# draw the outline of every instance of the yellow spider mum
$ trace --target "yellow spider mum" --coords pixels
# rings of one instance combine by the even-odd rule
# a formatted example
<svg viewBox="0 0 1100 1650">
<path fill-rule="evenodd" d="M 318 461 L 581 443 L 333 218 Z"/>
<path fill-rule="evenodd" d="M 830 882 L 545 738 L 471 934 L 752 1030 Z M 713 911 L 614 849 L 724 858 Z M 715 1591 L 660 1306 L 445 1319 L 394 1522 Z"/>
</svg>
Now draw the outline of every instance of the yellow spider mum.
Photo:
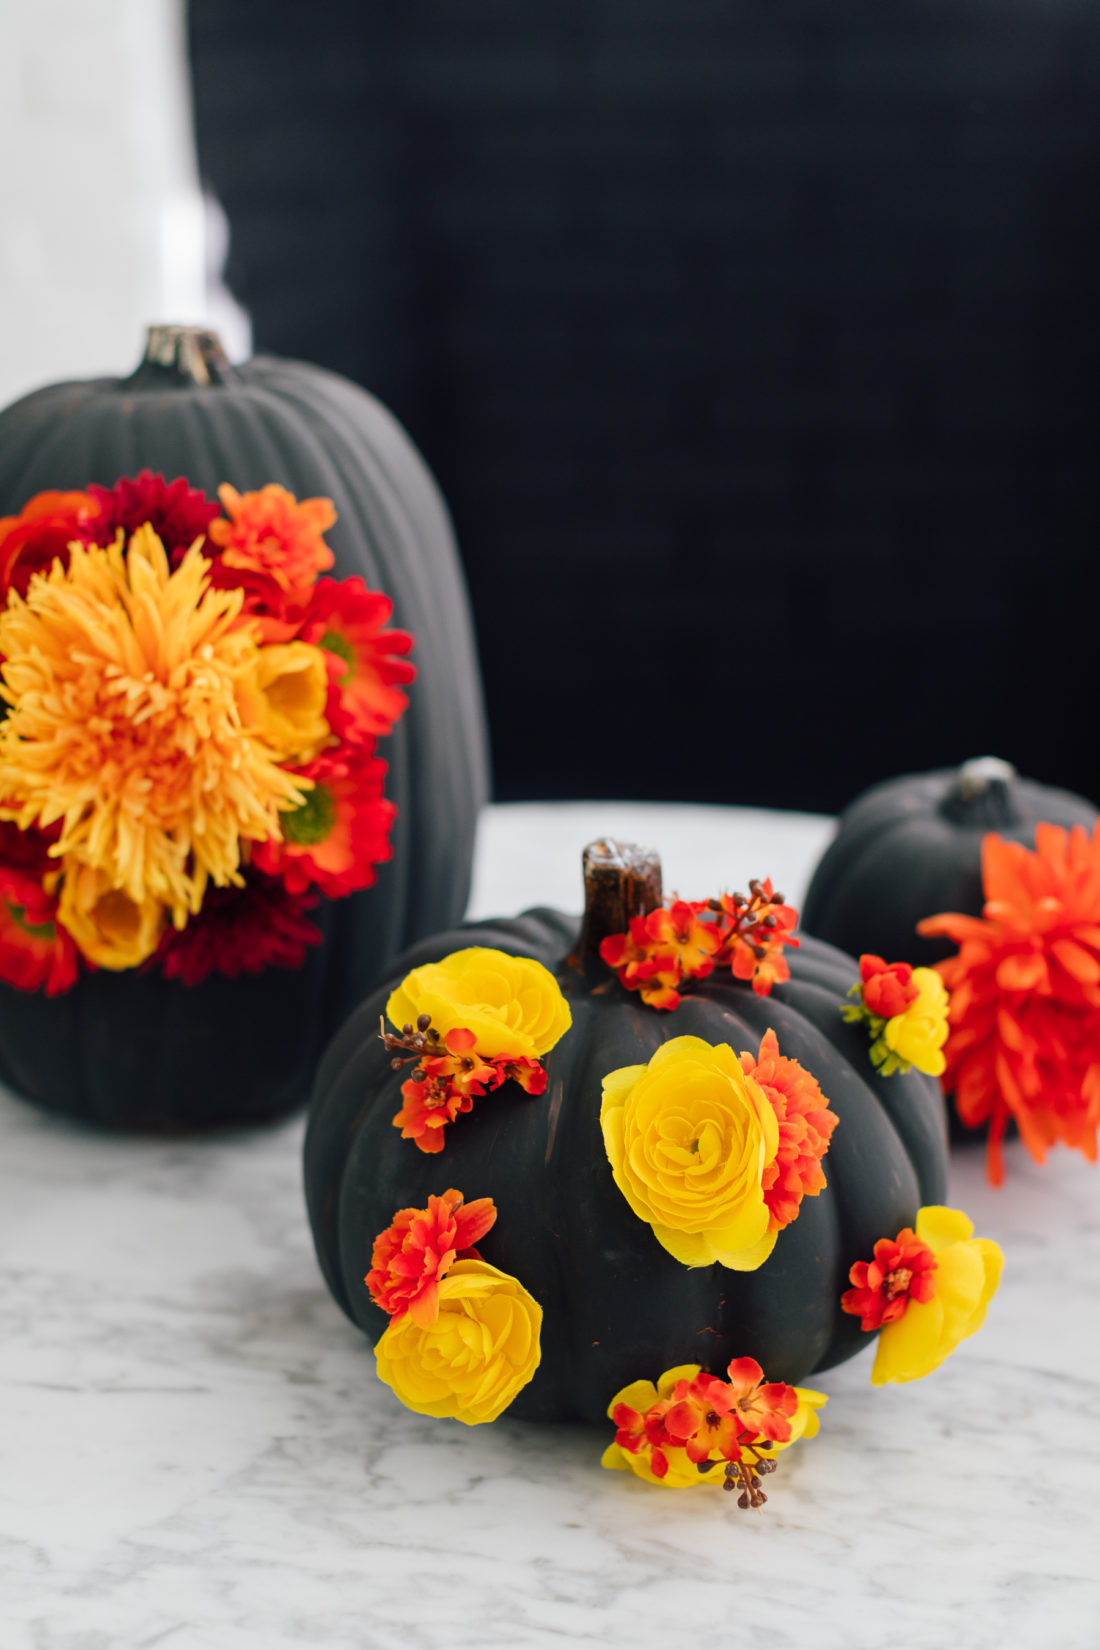
<svg viewBox="0 0 1100 1650">
<path fill-rule="evenodd" d="M 122 535 L 108 548 L 72 546 L 69 566 L 33 578 L 25 600 L 13 594 L 0 618 L 1 694 L 12 710 L 0 726 L 0 815 L 24 827 L 62 822 L 61 836 L 51 851 L 64 862 L 67 879 L 82 865 L 98 873 L 97 889 L 119 890 L 143 912 L 159 902 L 179 927 L 199 909 L 208 879 L 220 885 L 240 882 L 241 840 L 280 836 L 278 810 L 301 805 L 310 782 L 293 778 L 278 766 L 274 750 L 242 714 L 242 685 L 255 670 L 258 648 L 250 626 L 239 622 L 242 592 L 209 589 L 208 564 L 195 544 L 174 573 L 155 531 L 145 524 L 134 533 L 125 554 Z M 155 945 L 156 923 L 137 924 Z"/>
</svg>

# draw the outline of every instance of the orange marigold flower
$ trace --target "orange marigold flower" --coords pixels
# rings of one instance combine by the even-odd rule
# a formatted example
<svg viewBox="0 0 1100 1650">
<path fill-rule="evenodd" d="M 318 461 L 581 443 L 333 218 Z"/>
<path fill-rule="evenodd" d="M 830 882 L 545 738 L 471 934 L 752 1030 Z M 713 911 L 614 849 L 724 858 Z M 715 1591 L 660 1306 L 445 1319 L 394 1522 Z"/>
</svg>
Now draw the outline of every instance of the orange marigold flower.
<svg viewBox="0 0 1100 1650">
<path fill-rule="evenodd" d="M 437 1318 L 439 1283 L 457 1258 L 479 1258 L 474 1246 L 494 1224 L 498 1213 L 491 1198 L 483 1198 L 466 1205 L 460 1192 L 452 1188 L 440 1196 L 429 1195 L 427 1208 L 407 1208 L 397 1212 L 391 1225 L 374 1240 L 371 1268 L 365 1280 L 374 1303 L 394 1318 L 408 1312 L 415 1322 L 425 1328 Z"/>
<path fill-rule="evenodd" d="M 87 542 L 91 527 L 100 514 L 100 507 L 90 494 L 78 491 L 44 491 L 34 496 L 16 517 L 0 517 L 0 603 L 14 590 L 25 597 L 33 574 L 47 572 L 57 558 L 67 567 L 69 545 L 73 542 Z"/>
<path fill-rule="evenodd" d="M 769 1231 L 778 1231 L 796 1219 L 803 1196 L 815 1196 L 827 1185 L 821 1162 L 839 1118 L 831 1110 L 816 1078 L 795 1060 L 780 1054 L 775 1032 L 770 1028 L 762 1039 L 757 1056 L 742 1051 L 739 1060 L 746 1075 L 754 1078 L 774 1109 L 779 1127 L 779 1145 L 775 1159 L 764 1169 L 762 1185 L 770 1218 Z"/>
<path fill-rule="evenodd" d="M 938 1264 L 932 1249 L 918 1238 L 911 1228 L 905 1228 L 893 1239 L 880 1239 L 875 1245 L 871 1263 L 857 1262 L 850 1268 L 849 1279 L 854 1287 L 842 1294 L 841 1307 L 847 1313 L 860 1316 L 862 1330 L 870 1332 L 899 1319 L 905 1312 L 911 1299 L 923 1303 L 932 1300 L 936 1291 L 935 1273 Z"/>
<path fill-rule="evenodd" d="M 211 580 L 219 588 L 241 588 L 245 595 L 244 611 L 258 619 L 263 641 L 287 641 L 300 627 L 318 575 L 333 567 L 333 553 L 322 536 L 337 520 L 332 501 L 323 497 L 298 501 L 293 494 L 275 483 L 245 494 L 224 483 L 218 492 L 228 520 L 219 518 L 209 523 L 209 543 L 216 553 Z"/>
<path fill-rule="evenodd" d="M 404 656 L 412 649 L 414 639 L 407 631 L 385 628 L 394 608 L 389 596 L 368 589 L 362 579 L 355 577 L 338 581 L 322 577 L 315 586 L 300 637 L 326 650 L 341 662 L 335 676 L 339 694 L 337 714 L 332 718 L 334 729 L 341 737 L 357 740 L 388 735 L 407 707 L 409 701 L 399 685 L 414 680 L 416 669 Z"/>
<path fill-rule="evenodd" d="M 1042 1163 L 1049 1148 L 1060 1141 L 1096 1161 L 1100 1108 L 1100 824 L 1090 836 L 1081 825 L 1070 831 L 1045 823 L 1037 827 L 1035 851 L 990 834 L 983 842 L 982 862 L 985 903 L 982 918 L 946 913 L 922 921 L 919 932 L 947 936 L 959 945 L 958 955 L 937 965 L 952 994 L 943 1088 L 954 1093 L 959 1116 L 972 1128 L 989 1122 L 987 1170 L 994 1185 L 1003 1182 L 1002 1137 L 1012 1116 L 1031 1155 Z"/>
<path fill-rule="evenodd" d="M 884 959 L 872 954 L 862 954 L 859 960 L 864 1003 L 872 1014 L 887 1020 L 905 1012 L 919 997 L 919 987 L 912 984 L 913 969 L 910 964 L 902 962 L 887 964 Z"/>
</svg>

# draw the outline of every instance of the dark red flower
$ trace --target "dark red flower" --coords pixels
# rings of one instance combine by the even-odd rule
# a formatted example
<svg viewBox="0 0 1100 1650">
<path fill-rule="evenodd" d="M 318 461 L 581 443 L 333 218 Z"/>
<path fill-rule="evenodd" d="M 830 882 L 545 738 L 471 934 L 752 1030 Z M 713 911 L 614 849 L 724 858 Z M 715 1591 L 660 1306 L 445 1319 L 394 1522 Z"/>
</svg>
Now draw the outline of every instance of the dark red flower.
<svg viewBox="0 0 1100 1650">
<path fill-rule="evenodd" d="M 211 521 L 219 515 L 219 505 L 200 490 L 192 488 L 186 476 L 167 482 L 163 476 L 144 469 L 134 478 L 121 477 L 110 489 L 92 483 L 88 490 L 99 507 L 99 515 L 93 523 L 92 542 L 104 545 L 111 544 L 121 528 L 127 539 L 141 525 L 149 523 L 164 546 L 172 566 L 177 566 L 196 539 L 207 537 Z"/>
<path fill-rule="evenodd" d="M 215 972 L 234 977 L 276 967 L 295 969 L 302 967 L 309 947 L 320 943 L 323 934 L 305 915 L 318 902 L 315 894 L 290 893 L 282 881 L 249 869 L 243 888 L 208 887 L 200 910 L 181 931 L 170 928 L 146 967 L 161 967 L 166 978 L 177 979 L 187 986 L 196 986 Z"/>
</svg>

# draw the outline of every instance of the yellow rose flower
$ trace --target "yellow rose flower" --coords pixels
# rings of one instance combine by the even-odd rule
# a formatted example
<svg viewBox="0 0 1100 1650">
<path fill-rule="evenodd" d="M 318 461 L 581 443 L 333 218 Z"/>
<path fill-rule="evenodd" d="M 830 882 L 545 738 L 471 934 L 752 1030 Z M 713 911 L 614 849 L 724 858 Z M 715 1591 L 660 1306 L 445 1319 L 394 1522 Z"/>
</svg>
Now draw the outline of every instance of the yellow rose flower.
<svg viewBox="0 0 1100 1650">
<path fill-rule="evenodd" d="M 686 1266 L 704 1266 L 717 1262 L 733 1270 L 755 1270 L 769 1257 L 775 1242 L 761 1185 L 764 1172 L 778 1150 L 778 1127 L 774 1110 L 757 1084 L 746 1075 L 729 1045 L 712 1045 L 697 1037 L 683 1036 L 665 1043 L 645 1066 L 622 1067 L 604 1077 L 601 1119 L 605 1147 L 616 1182 L 634 1213 L 651 1225 L 660 1244 Z"/>
<path fill-rule="evenodd" d="M 457 1027 L 471 1030 L 475 1035 L 477 1052 L 487 1059 L 499 1056 L 537 1059 L 553 1048 L 572 1023 L 571 1012 L 553 975 L 541 964 L 530 958 L 510 956 L 492 948 L 470 947 L 412 971 L 392 993 L 387 1004 L 387 1016 L 397 1028 L 416 1023 L 420 1015 L 427 1014 L 441 1037 Z"/>
<path fill-rule="evenodd" d="M 438 1284 L 438 1317 L 427 1327 L 416 1324 L 410 1312 L 392 1320 L 375 1348 L 378 1375 L 406 1406 L 417 1413 L 474 1425 L 495 1420 L 532 1378 L 540 1362 L 541 1307 L 516 1279 L 480 1260 L 457 1260 Z"/>
<path fill-rule="evenodd" d="M 988 1305 L 999 1284 L 1004 1255 L 995 1241 L 973 1238 L 973 1222 L 961 1211 L 940 1206 L 927 1206 L 918 1211 L 915 1236 L 931 1248 L 937 1259 L 934 1297 L 924 1303 L 910 1298 L 902 1316 L 881 1329 L 871 1377 L 872 1385 L 918 1380 L 939 1366 L 963 1340 L 975 1333 L 984 1321 Z"/>
<path fill-rule="evenodd" d="M 69 933 L 83 956 L 100 968 L 117 971 L 137 966 L 156 950 L 165 925 L 166 909 L 159 901 L 148 897 L 139 905 L 125 890 L 111 886 L 101 871 L 67 858 L 63 863 L 63 875 L 56 918 Z"/>
<path fill-rule="evenodd" d="M 718 1470 L 702 1475 L 683 1449 L 669 1444 L 661 1445 L 668 1464 L 668 1472 L 663 1479 L 654 1474 L 645 1451 L 634 1454 L 612 1441 L 603 1454 L 600 1464 L 611 1470 L 627 1470 L 648 1483 L 667 1488 L 687 1488 L 710 1485 L 721 1486 L 724 1474 Z M 692 1381 L 701 1369 L 699 1364 L 688 1364 L 665 1371 L 655 1386 L 652 1381 L 637 1381 L 620 1390 L 608 1406 L 607 1415 L 613 1419 L 615 1409 L 622 1403 L 642 1414 L 658 1401 L 670 1397 L 675 1386 L 680 1380 Z M 795 1387 L 799 1406 L 791 1421 L 791 1438 L 758 1453 L 772 1458 L 801 1439 L 815 1437 L 821 1427 L 817 1413 L 827 1401 L 827 1396 L 812 1389 Z"/>
<path fill-rule="evenodd" d="M 242 684 L 239 694 L 244 721 L 282 760 L 309 761 L 328 739 L 330 730 L 324 714 L 328 690 L 328 673 L 323 650 L 301 641 L 259 647 L 250 675 Z"/>
<path fill-rule="evenodd" d="M 945 1070 L 946 1062 L 942 1049 L 948 1037 L 949 996 L 940 975 L 931 968 L 915 968 L 910 982 L 919 989 L 919 998 L 903 1013 L 887 1020 L 882 1034 L 888 1049 L 900 1059 L 909 1063 L 927 1075 L 938 1076 Z"/>
</svg>

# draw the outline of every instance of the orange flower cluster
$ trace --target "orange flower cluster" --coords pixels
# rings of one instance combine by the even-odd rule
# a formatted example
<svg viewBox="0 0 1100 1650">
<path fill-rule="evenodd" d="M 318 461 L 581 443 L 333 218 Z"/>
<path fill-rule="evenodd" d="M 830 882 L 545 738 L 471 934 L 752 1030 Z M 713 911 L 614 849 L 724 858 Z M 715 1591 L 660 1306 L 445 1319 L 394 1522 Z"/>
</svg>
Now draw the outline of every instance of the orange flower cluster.
<svg viewBox="0 0 1100 1650">
<path fill-rule="evenodd" d="M 782 947 L 801 943 L 793 934 L 798 915 L 773 889 L 771 880 L 751 880 L 748 897 L 737 893 L 697 902 L 679 900 L 631 920 L 628 932 L 605 936 L 599 953 L 628 990 L 636 990 L 650 1007 L 673 1011 L 681 1001 L 680 987 L 687 981 L 706 978 L 716 966 L 729 966 L 735 978 L 751 983 L 757 995 L 768 996 L 774 984 L 791 977 Z"/>
<path fill-rule="evenodd" d="M 775 1159 L 764 1168 L 762 1183 L 765 1204 L 769 1211 L 769 1232 L 779 1231 L 796 1219 L 803 1196 L 815 1196 L 827 1185 L 821 1162 L 839 1118 L 831 1110 L 816 1078 L 795 1060 L 780 1054 L 775 1032 L 769 1029 L 763 1037 L 757 1056 L 744 1051 L 740 1056 L 741 1069 L 760 1086 L 775 1112 L 779 1128 L 779 1145 Z"/>
<path fill-rule="evenodd" d="M 912 1228 L 905 1228 L 893 1239 L 883 1238 L 874 1244 L 873 1259 L 870 1263 L 858 1262 L 851 1267 L 849 1277 L 853 1287 L 841 1296 L 842 1311 L 861 1317 L 861 1329 L 867 1332 L 876 1331 L 903 1316 L 911 1299 L 923 1303 L 933 1300 L 936 1290 L 935 1274 L 938 1263 L 932 1249 L 918 1238 Z"/>
<path fill-rule="evenodd" d="M 118 970 L 157 962 L 169 976 L 193 985 L 215 970 L 233 975 L 272 965 L 297 967 L 322 934 L 305 916 L 320 893 L 335 899 L 373 882 L 376 865 L 387 858 L 394 807 L 383 795 L 384 767 L 375 747 L 405 710 L 411 636 L 386 628 L 393 604 L 360 580 L 319 578 L 334 562 L 323 535 L 337 517 L 329 499 L 298 499 L 278 485 L 243 494 L 223 485 L 220 505 L 187 482 L 145 472 L 106 488 L 36 494 L 17 516 L 0 518 L 0 622 L 4 633 L 2 694 L 9 707 L 0 756 L 0 978 L 24 990 L 67 991 L 84 965 Z"/>
<path fill-rule="evenodd" d="M 491 1198 L 482 1198 L 466 1205 L 460 1192 L 452 1188 L 440 1196 L 430 1195 L 425 1209 L 407 1208 L 398 1212 L 390 1226 L 377 1237 L 373 1246 L 371 1270 L 364 1279 L 374 1303 L 393 1318 L 408 1313 L 420 1327 L 428 1327 L 438 1316 L 440 1282 L 456 1259 L 481 1259 L 475 1245 L 496 1222 L 497 1210 Z"/>
<path fill-rule="evenodd" d="M 959 945 L 959 954 L 937 966 L 952 995 L 943 1089 L 953 1091 L 960 1118 L 973 1128 L 989 1122 L 987 1171 L 994 1185 L 1003 1182 L 1002 1137 L 1012 1116 L 1028 1149 L 1040 1163 L 1052 1145 L 1062 1142 L 1095 1161 L 1100 1120 L 1100 824 L 1091 836 L 1079 825 L 1070 832 L 1046 823 L 1038 825 L 1035 851 L 990 834 L 983 842 L 982 863 L 985 904 L 982 918 L 943 913 L 919 924 L 922 934 L 947 936 Z"/>
<path fill-rule="evenodd" d="M 761 1366 L 749 1357 L 730 1362 L 725 1381 L 701 1371 L 693 1379 L 677 1381 L 668 1397 L 660 1398 L 642 1414 L 625 1403 L 616 1404 L 611 1417 L 617 1429 L 615 1442 L 631 1455 L 645 1454 L 654 1477 L 662 1480 L 669 1472 L 668 1448 L 682 1448 L 701 1474 L 708 1474 L 721 1461 L 726 1462 L 723 1488 L 732 1491 L 740 1486 L 739 1507 L 757 1509 L 768 1499 L 760 1488 L 759 1477 L 775 1470 L 775 1461 L 762 1453 L 791 1440 L 791 1419 L 799 1408 L 796 1389 L 784 1383 L 765 1383 Z"/>
<path fill-rule="evenodd" d="M 472 1110 L 474 1099 L 500 1087 L 507 1079 L 517 1082 L 529 1095 L 538 1096 L 546 1090 L 547 1074 L 539 1060 L 511 1055 L 483 1056 L 477 1052 L 475 1033 L 467 1028 L 453 1028 L 440 1038 L 427 1014 L 421 1014 L 415 1028 L 407 1023 L 399 1036 L 386 1031 L 382 1019 L 381 1039 L 385 1048 L 395 1055 L 391 1063 L 395 1070 L 415 1061 L 413 1072 L 400 1088 L 404 1104 L 392 1121 L 402 1131 L 402 1139 L 412 1139 L 421 1151 L 435 1154 L 443 1149 L 443 1130 L 460 1114 Z"/>
</svg>

